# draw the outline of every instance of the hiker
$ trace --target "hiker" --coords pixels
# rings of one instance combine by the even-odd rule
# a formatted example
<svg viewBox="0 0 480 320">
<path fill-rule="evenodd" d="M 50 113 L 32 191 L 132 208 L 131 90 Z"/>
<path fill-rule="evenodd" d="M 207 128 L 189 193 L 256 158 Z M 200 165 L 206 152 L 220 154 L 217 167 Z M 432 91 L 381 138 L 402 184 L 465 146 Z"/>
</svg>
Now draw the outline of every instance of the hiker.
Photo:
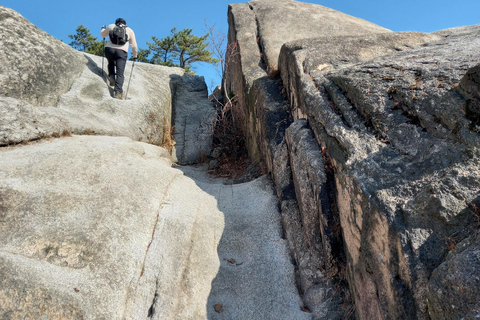
<svg viewBox="0 0 480 320">
<path fill-rule="evenodd" d="M 123 94 L 124 72 L 128 56 L 129 44 L 132 46 L 132 56 L 135 61 L 137 58 L 137 53 L 138 49 L 134 32 L 131 28 L 127 27 L 126 21 L 122 18 L 118 18 L 115 22 L 115 24 L 111 24 L 107 27 L 103 26 L 101 30 L 101 36 L 104 38 L 108 36 L 109 40 L 105 46 L 105 56 L 108 62 L 108 81 L 110 85 L 114 87 L 114 98 L 122 99 Z"/>
</svg>

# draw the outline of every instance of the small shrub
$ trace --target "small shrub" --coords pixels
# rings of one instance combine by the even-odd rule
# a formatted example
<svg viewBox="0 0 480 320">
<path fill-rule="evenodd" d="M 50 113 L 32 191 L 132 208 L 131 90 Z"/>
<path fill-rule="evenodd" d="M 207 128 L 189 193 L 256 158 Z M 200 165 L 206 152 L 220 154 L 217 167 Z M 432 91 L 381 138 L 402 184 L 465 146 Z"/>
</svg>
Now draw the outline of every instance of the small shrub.
<svg viewBox="0 0 480 320">
<path fill-rule="evenodd" d="M 267 76 L 272 79 L 278 79 L 280 76 L 280 70 L 275 67 L 276 66 L 269 65 L 267 68 Z"/>
</svg>

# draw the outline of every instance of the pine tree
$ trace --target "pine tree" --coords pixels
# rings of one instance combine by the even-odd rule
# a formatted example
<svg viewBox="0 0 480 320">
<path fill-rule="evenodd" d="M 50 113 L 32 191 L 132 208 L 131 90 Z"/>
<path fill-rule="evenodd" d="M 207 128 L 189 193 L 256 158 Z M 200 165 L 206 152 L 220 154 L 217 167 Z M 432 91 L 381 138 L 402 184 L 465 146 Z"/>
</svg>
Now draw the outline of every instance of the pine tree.
<svg viewBox="0 0 480 320">
<path fill-rule="evenodd" d="M 93 54 L 99 56 L 103 56 L 104 52 L 104 46 L 103 42 L 99 41 L 96 41 L 90 45 L 85 51 L 87 53 Z"/>
<path fill-rule="evenodd" d="M 216 63 L 218 60 L 212 57 L 212 52 L 207 48 L 209 44 L 205 41 L 208 37 L 208 33 L 201 37 L 198 37 L 192 34 L 193 29 L 185 29 L 180 31 L 176 34 L 176 38 L 178 54 L 178 58 L 180 67 L 185 68 L 195 62 L 199 62 Z"/>
<path fill-rule="evenodd" d="M 69 45 L 78 50 L 81 51 L 85 52 L 87 49 L 95 44 L 97 38 L 91 35 L 89 30 L 84 26 L 83 25 L 79 25 L 76 30 L 76 34 L 74 35 L 68 35 L 69 38 L 73 39 L 73 40 Z"/>
<path fill-rule="evenodd" d="M 153 43 L 146 42 L 149 48 L 149 50 L 154 53 L 152 57 L 149 62 L 153 64 L 170 65 L 175 65 L 172 59 L 176 58 L 176 46 L 177 48 L 175 36 L 176 32 L 176 28 L 171 29 L 172 37 L 168 36 L 159 40 L 159 39 L 154 36 L 152 36 Z"/>
<path fill-rule="evenodd" d="M 143 49 L 139 47 L 138 49 L 137 56 L 137 61 L 140 62 L 147 63 L 151 62 L 146 58 L 150 55 L 151 51 L 150 49 Z M 128 60 L 133 60 L 133 55 L 132 57 Z"/>
<path fill-rule="evenodd" d="M 161 39 L 152 36 L 153 43 L 147 42 L 149 48 L 153 55 L 149 62 L 151 63 L 184 68 L 187 72 L 192 73 L 191 68 L 192 63 L 197 62 L 217 63 L 219 59 L 215 59 L 212 55 L 214 54 L 208 49 L 208 42 L 206 42 L 209 35 L 208 33 L 202 37 L 198 37 L 192 34 L 193 29 L 186 29 L 179 31 L 175 27 L 171 31 L 171 35 Z"/>
</svg>

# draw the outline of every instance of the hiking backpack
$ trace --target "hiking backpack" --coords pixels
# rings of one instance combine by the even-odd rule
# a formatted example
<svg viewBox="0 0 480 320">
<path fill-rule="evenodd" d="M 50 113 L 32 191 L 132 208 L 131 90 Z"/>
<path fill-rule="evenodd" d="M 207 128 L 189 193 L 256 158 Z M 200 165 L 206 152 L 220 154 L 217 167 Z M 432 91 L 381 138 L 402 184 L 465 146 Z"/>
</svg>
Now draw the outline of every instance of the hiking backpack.
<svg viewBox="0 0 480 320">
<path fill-rule="evenodd" d="M 112 43 L 118 45 L 124 45 L 128 40 L 128 35 L 126 32 L 126 26 L 123 24 L 116 24 L 113 30 L 109 32 L 109 36 Z"/>
</svg>

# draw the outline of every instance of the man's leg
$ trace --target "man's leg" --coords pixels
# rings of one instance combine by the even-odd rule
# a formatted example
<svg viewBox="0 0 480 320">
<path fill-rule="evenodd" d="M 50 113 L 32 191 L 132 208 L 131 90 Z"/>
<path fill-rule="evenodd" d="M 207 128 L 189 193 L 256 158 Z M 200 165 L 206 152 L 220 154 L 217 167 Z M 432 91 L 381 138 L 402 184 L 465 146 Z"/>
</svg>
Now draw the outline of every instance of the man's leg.
<svg viewBox="0 0 480 320">
<path fill-rule="evenodd" d="M 109 80 L 111 86 L 115 81 L 115 49 L 109 47 L 105 47 L 105 56 L 107 59 L 108 63 L 107 67 Z"/>
<path fill-rule="evenodd" d="M 116 49 L 116 60 L 115 58 L 116 64 L 116 73 L 115 92 L 122 93 L 123 93 L 124 75 L 125 68 L 128 55 L 128 53 L 122 50 Z"/>
</svg>

